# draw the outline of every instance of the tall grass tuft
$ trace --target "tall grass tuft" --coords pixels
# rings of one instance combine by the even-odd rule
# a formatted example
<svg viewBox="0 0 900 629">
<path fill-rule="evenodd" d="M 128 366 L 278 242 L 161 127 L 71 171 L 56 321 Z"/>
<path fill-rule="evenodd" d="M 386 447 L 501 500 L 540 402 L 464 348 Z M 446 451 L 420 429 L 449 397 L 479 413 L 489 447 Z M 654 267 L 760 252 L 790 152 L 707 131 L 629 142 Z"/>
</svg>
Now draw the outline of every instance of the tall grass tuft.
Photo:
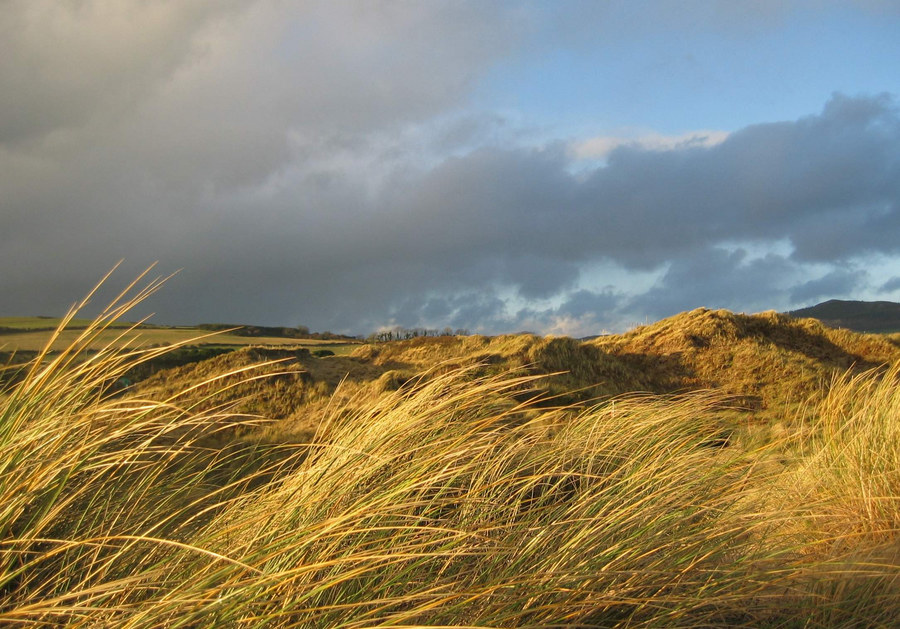
<svg viewBox="0 0 900 629">
<path fill-rule="evenodd" d="M 857 375 L 848 374 L 836 380 L 817 412 L 817 420 L 813 430 L 814 437 L 808 444 L 806 471 L 808 476 L 807 483 L 816 499 L 822 502 L 823 516 L 827 514 L 827 526 L 838 532 L 885 540 L 900 539 L 900 364 L 884 370 L 877 370 Z"/>
<path fill-rule="evenodd" d="M 201 414 L 179 407 L 177 397 L 152 401 L 119 395 L 118 383 L 132 367 L 157 356 L 168 349 L 122 350 L 124 339 L 138 334 L 137 325 L 121 330 L 118 338 L 96 351 L 87 351 L 112 324 L 161 285 L 159 277 L 137 286 L 146 273 L 129 285 L 69 347 L 55 354 L 49 351 L 53 341 L 88 299 L 71 309 L 43 351 L 24 369 L 25 376 L 0 396 L 0 623 L 72 623 L 92 621 L 133 604 L 159 588 L 169 568 L 172 549 L 188 548 L 208 558 L 208 551 L 191 546 L 192 534 L 207 512 L 226 496 L 241 468 L 250 466 L 249 452 L 233 447 L 227 454 L 204 447 L 202 442 L 234 421 L 222 409 Z"/>
<path fill-rule="evenodd" d="M 850 372 L 834 381 L 826 397 L 815 410 L 815 420 L 802 441 L 803 458 L 798 470 L 792 474 L 797 521 L 804 527 L 806 560 L 799 573 L 808 599 L 819 602 L 810 608 L 810 622 L 820 626 L 893 626 L 900 615 L 900 365 L 857 374 Z"/>
</svg>

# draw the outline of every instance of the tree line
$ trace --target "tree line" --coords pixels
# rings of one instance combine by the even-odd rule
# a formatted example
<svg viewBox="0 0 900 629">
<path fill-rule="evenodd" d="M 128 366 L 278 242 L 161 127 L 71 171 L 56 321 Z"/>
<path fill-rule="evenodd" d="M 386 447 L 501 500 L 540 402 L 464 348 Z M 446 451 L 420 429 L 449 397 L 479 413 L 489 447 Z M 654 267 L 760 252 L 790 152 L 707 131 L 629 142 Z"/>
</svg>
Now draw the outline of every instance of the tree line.
<svg viewBox="0 0 900 629">
<path fill-rule="evenodd" d="M 238 336 L 253 337 L 260 337 L 265 336 L 289 338 L 323 340 L 348 340 L 357 338 L 327 331 L 323 332 L 311 332 L 307 326 L 299 326 L 293 327 L 220 324 L 213 324 L 205 323 L 195 326 L 200 329 L 214 331 L 230 330 L 231 334 Z"/>
<path fill-rule="evenodd" d="M 366 340 L 373 343 L 400 340 L 406 340 L 421 337 L 460 336 L 466 336 L 470 334 L 469 330 L 460 328 L 455 329 L 448 327 L 441 329 L 432 329 L 420 327 L 408 328 L 400 326 L 395 327 L 378 331 L 368 336 Z"/>
</svg>

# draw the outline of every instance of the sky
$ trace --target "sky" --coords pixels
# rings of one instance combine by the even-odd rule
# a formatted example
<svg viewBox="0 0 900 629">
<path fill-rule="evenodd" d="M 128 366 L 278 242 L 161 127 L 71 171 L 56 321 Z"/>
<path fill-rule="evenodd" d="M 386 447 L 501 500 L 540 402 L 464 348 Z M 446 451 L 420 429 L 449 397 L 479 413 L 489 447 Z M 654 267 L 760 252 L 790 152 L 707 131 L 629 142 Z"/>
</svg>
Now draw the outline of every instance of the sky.
<svg viewBox="0 0 900 629">
<path fill-rule="evenodd" d="M 746 312 L 795 309 L 833 298 L 900 301 L 900 7 L 894 0 L 733 2 L 729 0 L 490 1 L 72 0 L 0 0 L 0 315 L 61 315 L 121 259 L 107 290 L 118 289 L 154 262 L 154 274 L 178 273 L 134 314 L 165 324 L 220 322 L 307 327 L 359 335 L 394 326 L 462 329 L 489 334 L 524 331 L 581 336 L 620 331 L 700 306 Z"/>
</svg>

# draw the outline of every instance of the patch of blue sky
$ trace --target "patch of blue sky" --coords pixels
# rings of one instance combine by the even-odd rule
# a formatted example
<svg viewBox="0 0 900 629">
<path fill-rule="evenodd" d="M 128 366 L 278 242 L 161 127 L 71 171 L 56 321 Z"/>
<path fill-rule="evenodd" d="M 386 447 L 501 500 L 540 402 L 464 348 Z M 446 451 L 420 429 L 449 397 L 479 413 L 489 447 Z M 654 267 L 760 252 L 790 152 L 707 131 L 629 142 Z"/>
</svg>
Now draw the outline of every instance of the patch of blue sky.
<svg viewBox="0 0 900 629">
<path fill-rule="evenodd" d="M 473 92 L 470 104 L 478 110 L 516 111 L 521 118 L 557 137 L 584 137 L 639 126 L 659 133 L 678 134 L 700 128 L 733 130 L 759 122 L 795 119 L 818 111 L 833 91 L 854 95 L 900 91 L 900 79 L 895 64 L 900 55 L 900 13 L 876 13 L 833 7 L 790 11 L 762 27 L 744 29 L 700 27 L 667 29 L 662 25 L 640 29 L 631 38 L 618 36 L 606 43 L 602 27 L 595 41 L 586 42 L 584 36 L 570 46 L 561 39 L 530 52 L 508 57 L 487 70 Z"/>
</svg>

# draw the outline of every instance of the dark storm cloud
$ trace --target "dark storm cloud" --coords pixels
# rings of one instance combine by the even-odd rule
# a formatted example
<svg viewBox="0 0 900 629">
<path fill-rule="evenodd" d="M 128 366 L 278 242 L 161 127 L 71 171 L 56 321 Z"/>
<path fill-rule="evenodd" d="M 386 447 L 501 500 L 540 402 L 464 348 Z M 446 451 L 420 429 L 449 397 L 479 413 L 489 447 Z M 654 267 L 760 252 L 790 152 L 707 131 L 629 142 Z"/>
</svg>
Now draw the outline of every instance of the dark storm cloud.
<svg viewBox="0 0 900 629">
<path fill-rule="evenodd" d="M 798 275 L 797 265 L 785 257 L 772 254 L 750 259 L 746 250 L 738 249 L 731 251 L 718 247 L 703 247 L 677 258 L 672 262 L 664 275 L 651 289 L 632 300 L 626 307 L 629 312 L 660 318 L 699 307 L 724 308 L 739 311 L 753 311 L 767 309 L 773 298 L 787 288 L 785 284 Z"/>
<path fill-rule="evenodd" d="M 899 121 L 895 102 L 886 96 L 851 98 L 838 95 L 828 102 L 822 113 L 792 122 L 757 125 L 735 133 L 720 145 L 657 152 L 623 147 L 611 154 L 608 165 L 581 179 L 568 174 L 569 159 L 557 147 L 541 150 L 484 149 L 441 163 L 408 188 L 383 215 L 395 220 L 397 241 L 391 247 L 408 259 L 463 266 L 477 263 L 484 286 L 497 282 L 514 285 L 526 297 L 547 297 L 573 285 L 577 265 L 602 258 L 633 269 L 670 268 L 660 284 L 631 304 L 642 312 L 658 317 L 702 304 L 744 309 L 765 308 L 788 294 L 784 279 L 800 277 L 806 262 L 838 263 L 874 253 L 895 253 L 900 246 L 897 205 L 900 176 Z M 772 255 L 750 260 L 743 249 L 729 253 L 728 242 L 775 243 L 786 241 L 795 251 L 789 258 Z M 497 259 L 514 264 L 526 254 L 530 262 L 521 276 L 504 273 Z"/>
<path fill-rule="evenodd" d="M 882 284 L 879 288 L 879 293 L 889 293 L 893 292 L 900 291 L 900 276 L 895 276 L 890 279 Z"/>
<path fill-rule="evenodd" d="M 868 274 L 863 270 L 836 269 L 822 277 L 804 282 L 791 290 L 790 299 L 792 304 L 798 304 L 812 305 L 826 299 L 844 297 L 851 295 L 866 285 Z"/>
<path fill-rule="evenodd" d="M 513 255 L 520 251 L 549 260 L 580 262 L 602 256 L 634 269 L 651 269 L 703 247 L 730 241 L 769 242 L 787 238 L 793 246 L 795 261 L 838 261 L 874 252 L 895 253 L 900 247 L 895 224 L 900 218 L 900 119 L 893 101 L 887 97 L 853 98 L 835 96 L 821 114 L 792 122 L 747 127 L 715 147 L 660 151 L 621 146 L 610 155 L 608 164 L 582 180 L 568 174 L 569 161 L 561 150 L 484 149 L 447 161 L 427 173 L 399 199 L 401 206 L 390 211 L 404 226 L 403 233 L 432 252 L 442 249 Z"/>
<path fill-rule="evenodd" d="M 606 316 L 614 312 L 621 304 L 625 296 L 609 287 L 600 291 L 579 290 L 569 295 L 565 302 L 557 309 L 556 314 L 577 317 L 582 317 L 588 315 L 593 315 L 602 320 Z"/>
<path fill-rule="evenodd" d="M 843 264 L 875 253 L 893 256 L 900 246 L 900 116 L 892 96 L 832 97 L 821 112 L 799 120 L 756 125 L 734 132 L 722 144 L 655 151 L 622 145 L 600 167 L 584 170 L 563 142 L 528 147 L 500 114 L 466 110 L 466 97 L 477 78 L 533 31 L 535 12 L 499 3 L 220 3 L 60 4 L 34 1 L 5 3 L 3 10 L 4 55 L 0 55 L 0 287 L 0 314 L 58 314 L 121 257 L 129 274 L 158 258 L 161 270 L 184 269 L 150 305 L 165 322 L 222 320 L 295 325 L 365 333 L 387 324 L 461 327 L 491 332 L 531 325 L 564 330 L 565 322 L 664 315 L 700 305 L 763 309 L 809 277 L 806 265 Z M 643 295 L 632 295 L 627 283 L 608 289 L 584 288 L 584 267 L 594 264 L 661 273 L 661 280 Z M 775 243 L 793 249 L 791 256 L 746 253 Z"/>
</svg>

